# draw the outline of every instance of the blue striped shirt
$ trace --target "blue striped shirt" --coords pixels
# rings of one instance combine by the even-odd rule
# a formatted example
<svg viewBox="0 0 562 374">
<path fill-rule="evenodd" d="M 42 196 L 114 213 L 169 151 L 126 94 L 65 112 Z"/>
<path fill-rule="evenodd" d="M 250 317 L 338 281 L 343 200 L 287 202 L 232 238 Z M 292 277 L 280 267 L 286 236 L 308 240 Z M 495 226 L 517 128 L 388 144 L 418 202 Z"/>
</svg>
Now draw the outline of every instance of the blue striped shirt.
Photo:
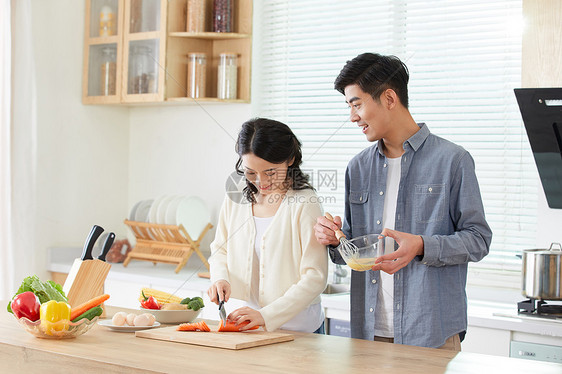
<svg viewBox="0 0 562 374">
<path fill-rule="evenodd" d="M 488 254 L 492 233 L 486 221 L 473 159 L 465 149 L 431 133 L 425 124 L 420 124 L 420 130 L 404 142 L 395 223 L 395 230 L 420 235 L 424 242 L 424 255 L 415 257 L 408 265 L 397 272 L 394 277 L 394 343 L 430 347 L 440 347 L 448 338 L 467 329 L 466 279 L 468 262 L 480 260 Z M 377 142 L 354 157 L 350 162 L 346 171 L 345 184 L 345 213 L 342 231 L 350 238 L 382 232 L 384 197 L 386 186 L 387 160 Z M 374 340 L 375 314 L 380 271 L 353 272 L 351 279 L 351 337 Z M 343 264 L 343 260 L 337 251 L 329 247 L 330 256 L 333 262 Z"/>
</svg>

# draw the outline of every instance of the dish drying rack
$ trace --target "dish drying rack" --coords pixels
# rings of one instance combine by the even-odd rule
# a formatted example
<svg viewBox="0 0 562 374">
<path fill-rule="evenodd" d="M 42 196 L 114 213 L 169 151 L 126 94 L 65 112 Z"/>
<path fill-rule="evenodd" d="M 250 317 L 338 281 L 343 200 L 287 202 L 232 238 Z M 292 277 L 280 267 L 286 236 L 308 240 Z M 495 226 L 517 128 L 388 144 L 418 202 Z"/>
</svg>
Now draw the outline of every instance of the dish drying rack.
<svg viewBox="0 0 562 374">
<path fill-rule="evenodd" d="M 174 271 L 177 273 L 184 267 L 191 255 L 195 252 L 209 271 L 209 264 L 207 260 L 200 251 L 200 244 L 204 236 L 214 226 L 208 223 L 199 236 L 197 240 L 193 240 L 182 225 L 176 225 L 158 224 L 125 220 L 124 223 L 132 229 L 136 239 L 136 244 L 133 249 L 129 252 L 123 263 L 125 268 L 132 259 L 152 262 L 155 264 L 159 262 L 164 263 L 178 264 Z"/>
</svg>

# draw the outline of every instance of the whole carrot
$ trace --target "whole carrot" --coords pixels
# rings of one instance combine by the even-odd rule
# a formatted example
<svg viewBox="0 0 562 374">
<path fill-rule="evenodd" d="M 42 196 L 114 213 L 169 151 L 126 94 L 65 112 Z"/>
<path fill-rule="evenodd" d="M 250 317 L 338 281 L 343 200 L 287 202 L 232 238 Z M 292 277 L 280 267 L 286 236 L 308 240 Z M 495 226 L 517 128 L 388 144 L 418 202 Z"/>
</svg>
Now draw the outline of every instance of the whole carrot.
<svg viewBox="0 0 562 374">
<path fill-rule="evenodd" d="M 248 322 L 250 321 L 245 321 L 240 324 L 241 325 L 236 325 L 236 323 L 227 320 L 225 325 L 223 325 L 222 319 L 221 321 L 218 330 L 220 332 L 240 332 L 240 328 L 250 323 Z M 248 330 L 251 330 L 257 329 L 260 327 L 258 326 L 253 326 L 253 327 Z"/>
<path fill-rule="evenodd" d="M 109 299 L 110 295 L 108 294 L 102 294 L 87 301 L 71 309 L 70 320 L 72 320 L 84 313 L 86 311 L 101 304 L 108 299 Z"/>
</svg>

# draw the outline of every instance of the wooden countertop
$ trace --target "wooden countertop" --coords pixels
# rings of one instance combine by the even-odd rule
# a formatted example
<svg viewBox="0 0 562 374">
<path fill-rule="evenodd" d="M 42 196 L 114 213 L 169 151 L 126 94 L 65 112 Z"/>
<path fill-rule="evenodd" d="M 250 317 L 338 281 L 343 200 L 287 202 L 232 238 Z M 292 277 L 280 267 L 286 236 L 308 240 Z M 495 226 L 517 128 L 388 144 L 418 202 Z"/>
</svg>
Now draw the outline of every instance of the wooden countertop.
<svg viewBox="0 0 562 374">
<path fill-rule="evenodd" d="M 296 333 L 294 341 L 235 351 L 224 349 L 139 338 L 132 333 L 116 332 L 97 325 L 85 334 L 75 339 L 59 340 L 41 339 L 27 333 L 3 306 L 0 314 L 0 371 L 6 372 L 15 368 L 24 372 L 74 372 L 108 373 L 199 372 L 216 372 L 222 369 L 224 373 L 332 373 L 363 372 L 370 367 L 385 373 L 443 373 L 447 372 L 462 373 L 521 373 L 535 372 L 543 374 L 562 373 L 562 365 L 558 364 L 468 353 L 457 353 L 449 351 L 314 334 Z M 118 309 L 108 307 L 108 315 L 112 315 Z M 0 302 L 4 307 L 7 302 Z"/>
</svg>

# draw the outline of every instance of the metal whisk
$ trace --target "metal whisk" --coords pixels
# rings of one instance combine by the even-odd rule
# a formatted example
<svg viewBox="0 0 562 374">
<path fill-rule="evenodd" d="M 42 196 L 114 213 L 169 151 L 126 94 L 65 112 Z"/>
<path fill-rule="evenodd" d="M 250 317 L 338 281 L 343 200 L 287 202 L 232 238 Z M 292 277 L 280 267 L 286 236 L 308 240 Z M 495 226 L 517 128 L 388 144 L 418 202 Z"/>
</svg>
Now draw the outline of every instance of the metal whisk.
<svg viewBox="0 0 562 374">
<path fill-rule="evenodd" d="M 355 257 L 359 249 L 356 245 L 350 242 L 342 231 L 338 229 L 335 231 L 335 235 L 340 244 L 337 248 L 341 255 L 345 257 L 346 259 Z M 332 215 L 326 211 L 325 216 L 329 221 L 334 222 Z"/>
</svg>

